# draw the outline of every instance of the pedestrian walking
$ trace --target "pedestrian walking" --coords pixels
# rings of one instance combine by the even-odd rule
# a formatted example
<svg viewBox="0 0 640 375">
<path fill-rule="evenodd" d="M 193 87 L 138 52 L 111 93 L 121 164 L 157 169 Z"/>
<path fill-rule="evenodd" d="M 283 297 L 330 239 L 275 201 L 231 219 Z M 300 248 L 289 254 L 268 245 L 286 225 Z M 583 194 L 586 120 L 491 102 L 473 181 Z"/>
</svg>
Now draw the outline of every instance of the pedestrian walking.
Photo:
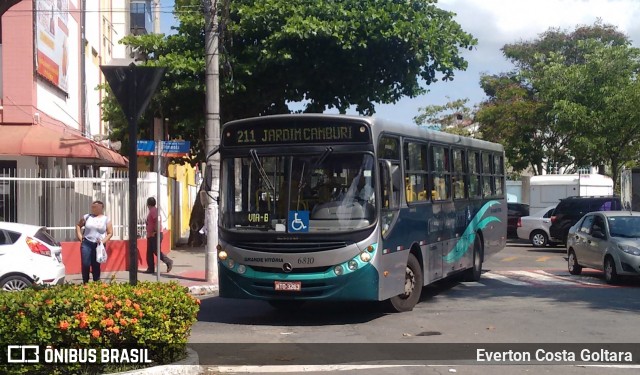
<svg viewBox="0 0 640 375">
<path fill-rule="evenodd" d="M 162 228 L 158 228 L 158 210 L 156 206 L 156 199 L 150 196 L 147 201 L 148 214 L 146 220 L 147 244 L 147 269 L 144 273 L 155 273 L 155 256 L 157 256 L 157 236 L 160 235 L 160 242 L 162 242 L 163 235 L 162 234 Z M 173 264 L 173 261 L 161 252 L 160 253 L 160 260 L 166 264 L 167 272 L 171 272 Z"/>
<path fill-rule="evenodd" d="M 97 260 L 96 250 L 99 244 L 106 245 L 113 235 L 113 228 L 111 220 L 104 213 L 104 203 L 96 199 L 91 206 L 90 213 L 82 216 L 76 225 L 76 235 L 81 244 L 81 269 L 83 281 L 85 284 L 89 282 L 90 272 L 93 276 L 93 281 L 100 281 L 100 264 Z"/>
</svg>

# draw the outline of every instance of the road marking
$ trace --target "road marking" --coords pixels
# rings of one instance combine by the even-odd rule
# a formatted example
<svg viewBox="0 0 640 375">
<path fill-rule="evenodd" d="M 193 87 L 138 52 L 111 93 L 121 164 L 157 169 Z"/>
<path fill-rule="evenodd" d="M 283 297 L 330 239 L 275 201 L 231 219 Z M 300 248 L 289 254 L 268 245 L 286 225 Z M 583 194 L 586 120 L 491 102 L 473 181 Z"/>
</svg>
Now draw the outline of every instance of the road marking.
<svg viewBox="0 0 640 375">
<path fill-rule="evenodd" d="M 544 257 L 537 258 L 536 261 L 539 262 L 545 262 L 550 259 L 552 259 L 552 257 L 550 256 L 542 256 Z"/>
<path fill-rule="evenodd" d="M 207 371 L 215 371 L 221 373 L 292 373 L 315 372 L 344 371 L 365 370 L 389 368 L 414 367 L 427 367 L 427 365 L 283 365 L 261 366 L 248 366 L 226 366 L 208 367 Z"/>
<path fill-rule="evenodd" d="M 526 278 L 534 280 L 534 283 L 550 284 L 565 285 L 575 285 L 576 282 L 566 280 L 555 277 L 547 276 L 539 273 L 527 271 L 509 271 L 506 273 L 522 276 Z"/>
<path fill-rule="evenodd" d="M 515 260 L 519 258 L 519 256 L 514 256 L 510 257 L 504 258 L 500 261 L 506 262 L 509 262 Z"/>
<path fill-rule="evenodd" d="M 497 280 L 508 284 L 522 286 L 526 285 L 530 285 L 530 283 L 525 282 L 509 278 L 503 275 L 489 272 L 482 275 L 482 278 L 489 279 Z"/>
<path fill-rule="evenodd" d="M 597 283 L 583 280 L 585 276 L 574 275 L 568 276 L 570 275 L 557 275 L 549 273 L 543 270 L 537 270 L 533 272 L 535 272 L 562 280 L 565 280 L 570 282 L 592 286 L 607 286 L 603 282 Z M 594 279 L 591 277 L 587 277 L 585 278 Z"/>
</svg>

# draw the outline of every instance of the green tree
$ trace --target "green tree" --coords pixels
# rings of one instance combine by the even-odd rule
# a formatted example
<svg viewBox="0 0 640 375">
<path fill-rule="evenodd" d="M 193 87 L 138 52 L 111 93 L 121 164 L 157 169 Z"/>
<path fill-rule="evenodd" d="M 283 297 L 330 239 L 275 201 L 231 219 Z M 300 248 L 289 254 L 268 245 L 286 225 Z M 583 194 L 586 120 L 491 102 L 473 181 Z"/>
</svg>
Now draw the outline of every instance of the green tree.
<svg viewBox="0 0 640 375">
<path fill-rule="evenodd" d="M 474 137 L 478 138 L 479 134 L 471 132 L 468 128 L 471 125 L 473 125 L 476 109 L 468 106 L 469 98 L 450 100 L 443 105 L 431 105 L 418 109 L 421 113 L 414 117 L 414 121 L 417 125 L 430 127 L 435 129 L 454 134 L 470 137 Z"/>
<path fill-rule="evenodd" d="M 620 115 L 620 107 L 615 114 L 611 105 L 605 110 L 605 103 L 612 103 L 612 94 L 622 95 L 635 81 L 636 54 L 627 36 L 612 26 L 599 21 L 592 25 L 578 27 L 572 31 L 549 29 L 534 40 L 505 45 L 502 50 L 504 54 L 515 66 L 514 71 L 492 76 L 482 76 L 481 85 L 489 98 L 481 104 L 477 115 L 485 138 L 494 137 L 504 142 L 507 156 L 516 171 L 531 167 L 535 173 L 549 172 L 556 166 L 566 167 L 570 170 L 579 166 L 610 162 L 616 179 L 621 159 L 627 159 L 619 153 L 610 155 L 614 147 L 602 140 L 604 132 L 610 137 L 621 132 L 609 119 Z"/>
<path fill-rule="evenodd" d="M 453 79 L 456 70 L 466 69 L 467 64 L 459 51 L 473 48 L 477 41 L 453 20 L 454 14 L 437 8 L 435 0 L 418 0 L 414 1 L 382 0 L 313 1 L 309 0 L 228 0 L 221 12 L 221 114 L 223 122 L 243 117 L 290 112 L 290 102 L 304 102 L 304 112 L 321 112 L 329 108 L 337 108 L 342 114 L 353 105 L 361 115 L 375 113 L 375 103 L 393 103 L 406 96 L 414 97 L 425 92 L 424 86 L 436 81 Z M 166 36 L 150 35 L 125 37 L 123 43 L 149 56 L 147 64 L 167 66 L 168 71 L 149 113 L 169 119 L 170 134 L 191 140 L 202 161 L 204 132 L 204 23 L 199 0 L 176 0 L 175 13 L 180 22 L 175 35 Z M 111 98 L 104 102 L 105 119 L 110 120 L 115 134 L 121 138 L 124 126 Z"/>
<path fill-rule="evenodd" d="M 502 143 L 505 147 L 505 154 L 509 164 L 516 172 L 531 168 L 534 174 L 549 173 L 552 165 L 569 162 L 565 152 L 567 140 L 550 125 L 547 114 L 547 105 L 541 101 L 526 87 L 522 83 L 518 77 L 512 74 L 504 74 L 499 76 L 485 75 L 481 77 L 481 86 L 489 98 L 482 103 L 476 115 L 484 139 L 495 142 Z"/>
<path fill-rule="evenodd" d="M 536 69 L 540 73 L 535 77 L 542 99 L 552 104 L 550 113 L 556 121 L 556 126 L 559 132 L 571 135 L 571 153 L 578 165 L 609 165 L 615 185 L 625 163 L 633 161 L 640 151 L 640 122 L 636 112 L 640 105 L 640 84 L 637 79 L 637 75 L 640 71 L 640 49 L 625 45 L 615 45 L 594 39 L 588 39 L 577 44 L 585 59 L 583 63 L 570 65 L 566 63 L 565 57 L 559 54 L 551 54 L 549 61 L 540 64 Z"/>
</svg>

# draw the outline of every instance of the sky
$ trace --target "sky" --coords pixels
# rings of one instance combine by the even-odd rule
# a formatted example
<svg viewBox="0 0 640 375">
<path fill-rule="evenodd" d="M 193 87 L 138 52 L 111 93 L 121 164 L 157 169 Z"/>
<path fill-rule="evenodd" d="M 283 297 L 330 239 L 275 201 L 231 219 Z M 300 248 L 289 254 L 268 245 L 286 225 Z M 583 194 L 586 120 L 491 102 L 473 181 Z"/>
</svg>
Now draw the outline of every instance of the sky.
<svg viewBox="0 0 640 375">
<path fill-rule="evenodd" d="M 460 24 L 465 31 L 471 33 L 478 41 L 476 49 L 461 53 L 469 63 L 466 71 L 457 71 L 453 81 L 437 82 L 426 87 L 430 91 L 426 94 L 415 98 L 405 98 L 394 104 L 376 104 L 376 116 L 404 123 L 413 123 L 413 118 L 420 113 L 420 108 L 430 105 L 441 105 L 455 99 L 468 98 L 471 106 L 487 99 L 479 85 L 480 74 L 496 74 L 509 71 L 514 68 L 503 56 L 500 50 L 505 44 L 536 39 L 539 34 L 551 28 L 558 28 L 572 30 L 578 25 L 591 25 L 599 18 L 606 24 L 612 24 L 630 37 L 635 47 L 640 47 L 640 0 L 439 0 L 437 7 L 455 13 L 454 20 Z M 170 14 L 164 12 L 161 19 L 162 31 L 168 33 L 175 21 Z M 173 6 L 173 0 L 160 0 L 163 10 Z M 355 114 L 355 110 L 348 113 Z"/>
</svg>

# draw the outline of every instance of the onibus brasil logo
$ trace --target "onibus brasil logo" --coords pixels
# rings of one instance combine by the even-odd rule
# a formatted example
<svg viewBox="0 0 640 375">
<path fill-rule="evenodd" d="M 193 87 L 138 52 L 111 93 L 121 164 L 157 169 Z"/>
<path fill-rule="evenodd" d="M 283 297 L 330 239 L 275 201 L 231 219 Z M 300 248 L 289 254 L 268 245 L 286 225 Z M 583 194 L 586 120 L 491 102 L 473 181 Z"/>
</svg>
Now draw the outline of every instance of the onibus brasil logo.
<svg viewBox="0 0 640 375">
<path fill-rule="evenodd" d="M 55 348 L 52 346 L 46 346 L 42 353 L 40 345 L 7 345 L 7 363 L 12 364 L 39 363 L 56 364 L 92 363 L 111 364 L 118 364 L 122 363 L 133 364 L 153 363 L 149 358 L 148 349 L 134 348 L 119 349 L 109 348 L 98 349 L 94 348 Z"/>
</svg>

